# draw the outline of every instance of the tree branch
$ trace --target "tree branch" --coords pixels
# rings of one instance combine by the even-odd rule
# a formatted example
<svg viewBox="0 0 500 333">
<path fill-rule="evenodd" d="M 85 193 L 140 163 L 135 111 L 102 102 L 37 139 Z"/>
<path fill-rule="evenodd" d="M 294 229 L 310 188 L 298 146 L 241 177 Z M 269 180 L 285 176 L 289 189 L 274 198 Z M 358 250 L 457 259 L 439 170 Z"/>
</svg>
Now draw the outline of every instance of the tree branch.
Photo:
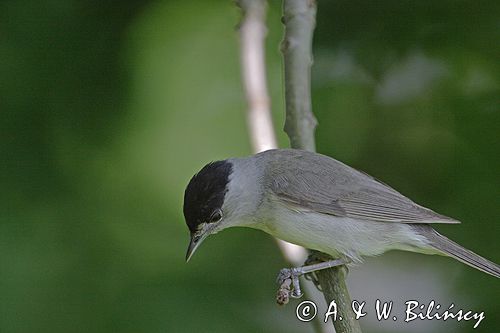
<svg viewBox="0 0 500 333">
<path fill-rule="evenodd" d="M 277 146 L 271 115 L 270 99 L 267 92 L 264 44 L 266 33 L 265 21 L 266 5 L 266 0 L 238 0 L 237 5 L 241 8 L 243 16 L 240 25 L 241 59 L 242 76 L 245 93 L 248 105 L 247 112 L 247 124 L 249 128 L 249 134 L 251 138 L 252 149 L 255 153 L 278 147 Z M 307 256 L 307 251 L 302 247 L 276 239 L 280 249 L 286 261 L 296 266 L 300 266 Z M 313 322 L 315 331 L 322 332 L 319 319 Z M 305 284 L 306 292 L 312 292 L 313 284 Z M 288 300 L 288 294 L 285 299 Z"/>
<path fill-rule="evenodd" d="M 266 35 L 265 17 L 266 9 L 266 2 L 262 0 L 240 0 L 236 3 L 242 9 L 243 15 L 242 21 L 240 27 L 241 51 L 241 63 L 244 88 L 248 105 L 247 114 L 247 123 L 253 151 L 258 152 L 270 149 L 277 148 L 277 144 L 271 117 L 270 99 L 268 95 L 266 80 L 264 43 Z"/>
<path fill-rule="evenodd" d="M 317 122 L 312 112 L 310 75 L 312 63 L 312 42 L 315 25 L 316 5 L 315 0 L 283 0 L 283 22 L 285 26 L 285 34 L 281 49 L 284 57 L 285 85 L 286 119 L 284 129 L 289 137 L 292 148 L 315 151 L 315 141 L 314 134 Z M 345 281 L 346 269 L 344 265 L 316 272 L 320 284 L 328 305 L 334 299 L 337 304 L 338 313 L 344 320 L 338 320 L 333 323 L 337 333 L 360 333 L 361 329 L 351 310 L 351 299 Z"/>
<path fill-rule="evenodd" d="M 243 17 L 240 25 L 241 59 L 242 74 L 244 88 L 248 105 L 247 114 L 247 124 L 249 128 L 249 134 L 251 138 L 252 150 L 256 153 L 270 149 L 277 148 L 277 145 L 271 115 L 270 100 L 268 96 L 266 80 L 264 43 L 266 34 L 265 20 L 266 6 L 266 0 L 238 0 L 237 5 L 242 9 Z M 305 249 L 296 245 L 278 240 L 278 244 L 286 260 L 293 264 L 300 265 L 307 256 Z"/>
<path fill-rule="evenodd" d="M 288 136 L 292 147 L 306 150 L 315 151 L 315 144 L 314 133 L 317 123 L 315 116 L 312 112 L 310 78 L 310 70 L 313 62 L 312 55 L 312 41 L 315 24 L 316 5 L 314 0 L 284 0 L 283 5 L 283 22 L 285 26 L 285 35 L 281 47 L 284 58 L 285 86 L 286 114 L 286 119 L 284 129 Z"/>
</svg>

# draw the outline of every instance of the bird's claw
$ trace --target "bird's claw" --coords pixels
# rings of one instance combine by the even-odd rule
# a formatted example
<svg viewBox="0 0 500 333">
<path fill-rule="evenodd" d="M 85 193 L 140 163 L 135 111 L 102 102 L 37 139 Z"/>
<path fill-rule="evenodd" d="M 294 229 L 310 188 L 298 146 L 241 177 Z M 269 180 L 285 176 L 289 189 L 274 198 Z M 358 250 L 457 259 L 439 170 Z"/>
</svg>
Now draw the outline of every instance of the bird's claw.
<svg viewBox="0 0 500 333">
<path fill-rule="evenodd" d="M 298 298 L 303 295 L 300 286 L 299 276 L 305 275 L 305 278 L 312 281 L 320 291 L 321 289 L 316 271 L 339 266 L 343 266 L 350 261 L 343 258 L 333 260 L 332 258 L 328 256 L 315 254 L 310 256 L 305 266 L 293 268 L 288 268 L 282 269 L 278 275 L 277 280 L 280 287 L 279 288 L 276 299 L 278 304 L 283 305 L 288 303 L 290 297 L 294 298 Z M 327 259 L 326 261 L 322 260 L 323 258 Z"/>
<path fill-rule="evenodd" d="M 315 272 L 311 272 L 311 273 L 304 274 L 304 278 L 307 280 L 312 282 L 319 291 L 322 291 L 321 286 L 319 282 L 319 280 Z"/>
<path fill-rule="evenodd" d="M 300 298 L 303 294 L 300 287 L 300 283 L 299 278 L 302 274 L 300 268 L 285 268 L 280 271 L 277 278 L 277 282 L 280 286 L 280 291 L 282 292 L 284 291 L 288 293 L 288 296 L 291 296 L 293 298 Z M 285 303 L 289 301 L 286 299 Z"/>
</svg>

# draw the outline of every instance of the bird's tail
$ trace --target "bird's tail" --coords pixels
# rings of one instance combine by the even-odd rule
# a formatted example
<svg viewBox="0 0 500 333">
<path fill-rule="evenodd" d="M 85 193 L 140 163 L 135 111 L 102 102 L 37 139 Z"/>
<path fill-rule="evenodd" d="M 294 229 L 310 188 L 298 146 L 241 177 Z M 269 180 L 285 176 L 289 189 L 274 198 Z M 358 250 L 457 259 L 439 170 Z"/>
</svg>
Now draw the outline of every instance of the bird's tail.
<svg viewBox="0 0 500 333">
<path fill-rule="evenodd" d="M 429 241 L 431 246 L 447 255 L 452 257 L 470 266 L 500 279 L 500 266 L 484 258 L 465 248 L 444 236 L 440 234 L 431 227 L 427 225 L 420 230 L 426 232 L 422 233 Z"/>
</svg>

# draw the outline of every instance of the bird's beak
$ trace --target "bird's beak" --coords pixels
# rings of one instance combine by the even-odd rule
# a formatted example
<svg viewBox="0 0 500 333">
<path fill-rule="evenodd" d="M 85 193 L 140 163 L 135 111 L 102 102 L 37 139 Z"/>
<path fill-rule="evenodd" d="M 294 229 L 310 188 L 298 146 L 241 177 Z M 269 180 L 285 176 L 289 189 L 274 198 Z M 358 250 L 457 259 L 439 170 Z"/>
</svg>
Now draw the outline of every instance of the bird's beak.
<svg viewBox="0 0 500 333">
<path fill-rule="evenodd" d="M 190 242 L 187 251 L 185 259 L 187 263 L 188 262 L 196 250 L 201 244 L 206 237 L 210 234 L 213 228 L 213 227 L 207 224 L 206 224 L 200 229 L 202 230 L 192 233 L 191 232 Z"/>
<path fill-rule="evenodd" d="M 197 239 L 197 238 L 194 233 L 192 233 L 186 255 L 186 262 L 188 262 L 200 244 L 201 244 L 200 239 Z"/>
</svg>

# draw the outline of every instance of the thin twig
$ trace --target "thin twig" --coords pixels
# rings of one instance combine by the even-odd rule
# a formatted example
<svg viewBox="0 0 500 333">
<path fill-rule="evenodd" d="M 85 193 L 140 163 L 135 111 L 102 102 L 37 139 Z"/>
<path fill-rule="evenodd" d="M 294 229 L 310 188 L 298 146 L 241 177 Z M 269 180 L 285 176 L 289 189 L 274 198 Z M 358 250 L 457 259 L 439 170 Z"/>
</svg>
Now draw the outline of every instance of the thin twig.
<svg viewBox="0 0 500 333">
<path fill-rule="evenodd" d="M 315 26 L 316 4 L 314 0 L 284 0 L 283 5 L 283 22 L 285 26 L 285 35 L 281 47 L 284 58 L 285 86 L 286 118 L 284 129 L 289 137 L 292 148 L 298 148 L 313 151 L 315 151 L 315 141 L 314 134 L 317 123 L 317 121 L 312 111 L 310 70 L 313 62 L 312 51 L 312 39 Z"/>
<path fill-rule="evenodd" d="M 266 27 L 264 23 L 266 8 L 266 2 L 261 0 L 241 0 L 237 2 L 243 12 L 243 18 L 240 27 L 241 49 L 241 63 L 244 88 L 248 104 L 247 115 L 247 122 L 253 150 L 257 152 L 263 151 L 277 147 L 276 139 L 271 116 L 270 99 L 268 95 L 265 70 L 265 62 L 264 43 L 266 35 Z"/>
<path fill-rule="evenodd" d="M 267 92 L 264 44 L 266 33 L 265 19 L 266 7 L 266 0 L 238 0 L 237 5 L 241 8 L 243 15 L 240 27 L 241 53 L 241 63 L 244 89 L 248 105 L 247 114 L 247 122 L 251 139 L 252 149 L 255 153 L 278 147 L 271 116 L 270 98 Z M 295 266 L 301 266 L 307 255 L 307 251 L 302 247 L 276 239 L 280 249 L 286 261 Z M 286 304 L 290 298 L 291 280 L 285 280 L 278 291 L 277 300 L 278 304 Z M 319 321 L 315 320 L 313 328 L 318 332 L 322 331 Z M 314 286 L 308 282 L 304 287 L 309 294 Z"/>
<path fill-rule="evenodd" d="M 315 141 L 314 134 L 317 122 L 312 112 L 310 71 L 313 62 L 312 55 L 312 39 L 315 26 L 316 4 L 314 0 L 283 0 L 283 20 L 285 27 L 285 36 L 281 47 L 284 58 L 285 76 L 285 91 L 286 113 L 285 131 L 289 137 L 292 148 L 315 151 Z M 341 266 L 316 272 L 321 289 L 328 304 L 334 299 L 337 304 L 338 312 L 343 319 L 332 322 L 337 333 L 360 333 L 361 329 L 351 310 L 351 301 L 345 281 L 345 267 Z"/>
<path fill-rule="evenodd" d="M 255 153 L 278 147 L 277 146 L 271 115 L 270 99 L 267 92 L 264 45 L 266 34 L 265 18 L 266 6 L 266 1 L 260 0 L 241 0 L 236 3 L 242 9 L 243 17 L 240 26 L 241 52 L 241 63 L 244 88 L 248 105 L 247 114 L 247 122 L 252 145 L 252 149 Z M 301 247 L 285 242 L 278 240 L 279 246 L 286 260 L 295 265 L 300 265 L 307 256 L 306 251 Z"/>
</svg>

